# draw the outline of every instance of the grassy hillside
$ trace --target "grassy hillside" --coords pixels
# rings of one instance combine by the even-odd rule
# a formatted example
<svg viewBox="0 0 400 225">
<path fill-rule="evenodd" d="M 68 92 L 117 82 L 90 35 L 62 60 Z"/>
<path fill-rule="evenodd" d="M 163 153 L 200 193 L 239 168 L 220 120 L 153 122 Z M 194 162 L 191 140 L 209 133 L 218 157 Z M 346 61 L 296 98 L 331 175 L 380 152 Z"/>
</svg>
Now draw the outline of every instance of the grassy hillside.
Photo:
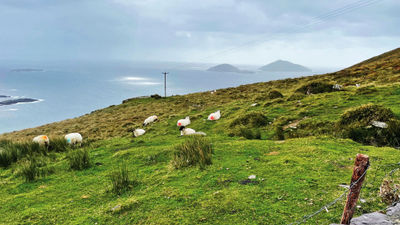
<svg viewBox="0 0 400 225">
<path fill-rule="evenodd" d="M 0 135 L 0 139 L 26 141 L 39 134 L 48 134 L 52 140 L 70 132 L 80 132 L 87 139 L 83 149 L 88 149 L 91 162 L 90 168 L 76 171 L 70 169 L 68 158 L 73 150 L 56 153 L 52 152 L 38 156 L 46 159 L 46 164 L 52 168 L 52 172 L 32 182 L 26 182 L 20 174 L 25 158 L 20 159 L 8 167 L 0 169 L 0 202 L 1 224 L 39 223 L 44 224 L 62 223 L 79 224 L 242 224 L 285 224 L 298 220 L 339 196 L 345 190 L 338 184 L 349 184 L 354 157 L 358 153 L 368 154 L 372 160 L 361 197 L 366 200 L 357 210 L 357 214 L 383 209 L 385 205 L 378 196 L 379 187 L 386 172 L 393 168 L 392 164 L 400 162 L 400 155 L 396 148 L 367 146 L 348 139 L 337 130 L 337 123 L 347 109 L 370 103 L 381 105 L 391 110 L 396 118 L 400 118 L 400 48 L 335 73 L 260 83 L 218 90 L 213 94 L 206 92 L 158 99 L 150 98 L 128 99 L 122 104 L 95 111 L 80 117 L 38 127 Z M 189 139 L 180 136 L 175 121 L 190 115 L 193 129 L 206 132 L 208 141 L 212 144 L 214 150 L 212 164 L 202 169 L 196 166 L 178 169 L 173 169 L 170 162 L 173 158 L 175 146 Z M 119 195 L 112 192 L 110 176 L 121 164 L 126 164 L 130 176 L 135 182 L 131 189 Z M 310 220 L 310 224 L 326 224 L 340 220 L 343 201 Z M 159 115 L 159 121 L 145 128 L 148 133 L 138 138 L 133 138 L 131 130 L 141 126 L 146 116 Z M 220 121 L 206 121 L 207 114 L 221 109 L 222 117 Z M 344 85 L 342 91 L 334 91 L 329 88 L 334 84 Z M 249 175 L 257 175 L 255 180 L 246 181 Z M 275 94 L 274 90 L 280 92 L 284 97 Z"/>
</svg>

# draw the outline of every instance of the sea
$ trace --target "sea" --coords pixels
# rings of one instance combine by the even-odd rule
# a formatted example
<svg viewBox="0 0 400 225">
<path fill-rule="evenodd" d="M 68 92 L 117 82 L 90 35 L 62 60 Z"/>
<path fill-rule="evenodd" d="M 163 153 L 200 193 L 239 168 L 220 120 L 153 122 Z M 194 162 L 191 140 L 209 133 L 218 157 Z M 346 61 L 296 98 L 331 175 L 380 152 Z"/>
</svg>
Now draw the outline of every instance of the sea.
<svg viewBox="0 0 400 225">
<path fill-rule="evenodd" d="M 323 68 L 313 69 L 313 72 L 266 72 L 256 71 L 261 65 L 239 65 L 239 69 L 255 71 L 254 73 L 211 72 L 206 70 L 213 64 L 189 63 L 159 62 L 100 61 L 25 62 L 5 61 L 0 61 L 0 132 L 1 133 L 24 129 L 80 116 L 95 110 L 109 106 L 119 104 L 124 100 L 130 98 L 155 94 L 164 95 L 164 77 L 163 72 L 167 72 L 167 96 L 178 95 L 196 92 L 206 91 L 259 82 L 319 74 L 335 71 L 339 68 Z M 36 99 L 37 101 L 3 105 L 1 102 L 8 100 L 17 100 L 23 98 Z"/>
</svg>

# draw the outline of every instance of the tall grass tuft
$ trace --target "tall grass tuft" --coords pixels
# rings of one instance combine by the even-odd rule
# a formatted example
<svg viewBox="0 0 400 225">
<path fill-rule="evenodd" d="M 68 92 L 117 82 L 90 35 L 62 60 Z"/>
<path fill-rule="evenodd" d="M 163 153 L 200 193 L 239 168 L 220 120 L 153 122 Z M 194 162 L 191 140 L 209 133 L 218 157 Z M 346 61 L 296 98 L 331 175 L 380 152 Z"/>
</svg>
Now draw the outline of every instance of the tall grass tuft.
<svg viewBox="0 0 400 225">
<path fill-rule="evenodd" d="M 1 141 L 0 144 L 0 166 L 3 167 L 7 167 L 11 165 L 13 163 L 29 155 L 39 154 L 40 155 L 47 155 L 48 151 L 49 150 L 45 147 L 33 142 L 16 143 L 9 141 Z"/>
<path fill-rule="evenodd" d="M 49 147 L 49 151 L 56 152 L 67 152 L 69 150 L 70 146 L 64 138 L 54 138 L 53 140 L 52 138 Z"/>
<path fill-rule="evenodd" d="M 207 165 L 212 164 L 212 159 L 213 149 L 211 144 L 206 138 L 198 136 L 187 137 L 189 138 L 185 142 L 175 147 L 174 155 L 171 163 L 174 168 L 177 169 L 184 167 L 199 165 L 203 169 Z"/>
<path fill-rule="evenodd" d="M 46 161 L 43 157 L 37 156 L 29 156 L 29 157 L 23 160 L 18 164 L 20 164 L 20 168 L 19 173 L 22 177 L 24 177 L 27 182 L 30 182 L 35 180 L 40 177 L 44 177 L 54 172 L 54 168 L 50 167 L 47 166 L 47 162 Z"/>
<path fill-rule="evenodd" d="M 134 180 L 131 180 L 130 177 L 128 169 L 126 164 L 123 164 L 117 169 L 112 172 L 109 176 L 112 186 L 112 187 L 111 191 L 116 194 L 121 194 L 124 192 L 129 190 L 134 186 L 138 184 L 138 182 Z"/>
<path fill-rule="evenodd" d="M 67 156 L 67 160 L 68 158 L 70 168 L 74 170 L 82 170 L 90 167 L 91 166 L 89 152 L 87 149 L 75 149 L 77 150 L 72 150 L 68 152 Z"/>
</svg>

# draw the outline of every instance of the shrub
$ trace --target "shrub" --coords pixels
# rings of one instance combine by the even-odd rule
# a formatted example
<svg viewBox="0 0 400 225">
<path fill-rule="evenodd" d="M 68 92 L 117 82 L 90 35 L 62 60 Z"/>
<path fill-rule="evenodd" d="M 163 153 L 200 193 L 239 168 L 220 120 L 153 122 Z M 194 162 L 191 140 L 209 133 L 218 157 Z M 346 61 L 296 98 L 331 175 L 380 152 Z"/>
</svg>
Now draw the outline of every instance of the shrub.
<svg viewBox="0 0 400 225">
<path fill-rule="evenodd" d="M 297 89 L 296 92 L 304 94 L 310 93 L 311 94 L 316 94 L 321 93 L 332 92 L 334 91 L 333 86 L 332 84 L 323 82 L 313 82 L 306 84 Z"/>
<path fill-rule="evenodd" d="M 171 163 L 174 168 L 177 169 L 184 167 L 199 165 L 201 169 L 208 165 L 212 164 L 212 159 L 213 149 L 211 144 L 206 138 L 199 136 L 193 136 L 188 138 L 185 142 L 175 147 L 174 155 Z"/>
<path fill-rule="evenodd" d="M 400 146 L 400 121 L 396 118 L 394 116 L 393 112 L 389 109 L 379 105 L 368 104 L 355 108 L 348 110 L 343 114 L 339 120 L 336 125 L 338 129 L 342 136 L 350 138 L 355 141 L 365 144 L 373 145 L 378 146 L 383 146 L 387 145 L 396 147 Z M 388 127 L 386 128 L 380 128 L 371 126 L 372 121 L 379 121 L 387 123 Z"/>
<path fill-rule="evenodd" d="M 127 167 L 125 163 L 117 169 L 112 172 L 109 176 L 112 186 L 112 192 L 116 194 L 120 194 L 130 189 L 137 184 L 137 182 L 129 178 L 129 172 Z"/>
<path fill-rule="evenodd" d="M 232 121 L 230 124 L 230 127 L 233 128 L 233 127 L 242 125 L 251 128 L 258 127 L 262 127 L 267 125 L 268 123 L 269 122 L 267 117 L 261 113 L 257 112 L 252 112 L 244 115 L 240 116 Z"/>
<path fill-rule="evenodd" d="M 268 95 L 269 99 L 271 99 L 282 98 L 283 96 L 280 92 L 276 90 L 273 90 L 269 92 Z"/>
<path fill-rule="evenodd" d="M 70 168 L 74 170 L 82 170 L 90 167 L 91 166 L 90 162 L 89 151 L 86 149 L 78 149 L 76 150 L 72 150 L 68 153 L 67 158 L 69 161 Z"/>
</svg>

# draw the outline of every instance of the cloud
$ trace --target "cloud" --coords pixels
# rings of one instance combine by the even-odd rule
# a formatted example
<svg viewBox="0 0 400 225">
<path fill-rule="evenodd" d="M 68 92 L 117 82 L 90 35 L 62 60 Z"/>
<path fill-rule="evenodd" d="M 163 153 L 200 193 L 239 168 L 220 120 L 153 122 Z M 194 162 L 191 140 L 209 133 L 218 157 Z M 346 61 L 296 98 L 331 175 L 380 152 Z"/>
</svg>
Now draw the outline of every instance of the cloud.
<svg viewBox="0 0 400 225">
<path fill-rule="evenodd" d="M 337 0 L 333 1 L 291 0 L 268 1 L 262 0 L 131 0 L 79 0 L 59 1 L 37 0 L 5 0 L 0 2 L 0 25 L 4 31 L 0 39 L 1 59 L 26 59 L 45 60 L 54 59 L 105 60 L 109 59 L 202 62 L 218 62 L 259 64 L 272 59 L 284 58 L 308 65 L 339 66 L 347 65 L 370 56 L 398 47 L 400 38 L 400 18 L 397 13 L 400 9 L 400 1 L 396 0 L 375 1 L 371 0 Z M 224 51 L 227 49 L 235 49 L 235 51 Z"/>
</svg>

